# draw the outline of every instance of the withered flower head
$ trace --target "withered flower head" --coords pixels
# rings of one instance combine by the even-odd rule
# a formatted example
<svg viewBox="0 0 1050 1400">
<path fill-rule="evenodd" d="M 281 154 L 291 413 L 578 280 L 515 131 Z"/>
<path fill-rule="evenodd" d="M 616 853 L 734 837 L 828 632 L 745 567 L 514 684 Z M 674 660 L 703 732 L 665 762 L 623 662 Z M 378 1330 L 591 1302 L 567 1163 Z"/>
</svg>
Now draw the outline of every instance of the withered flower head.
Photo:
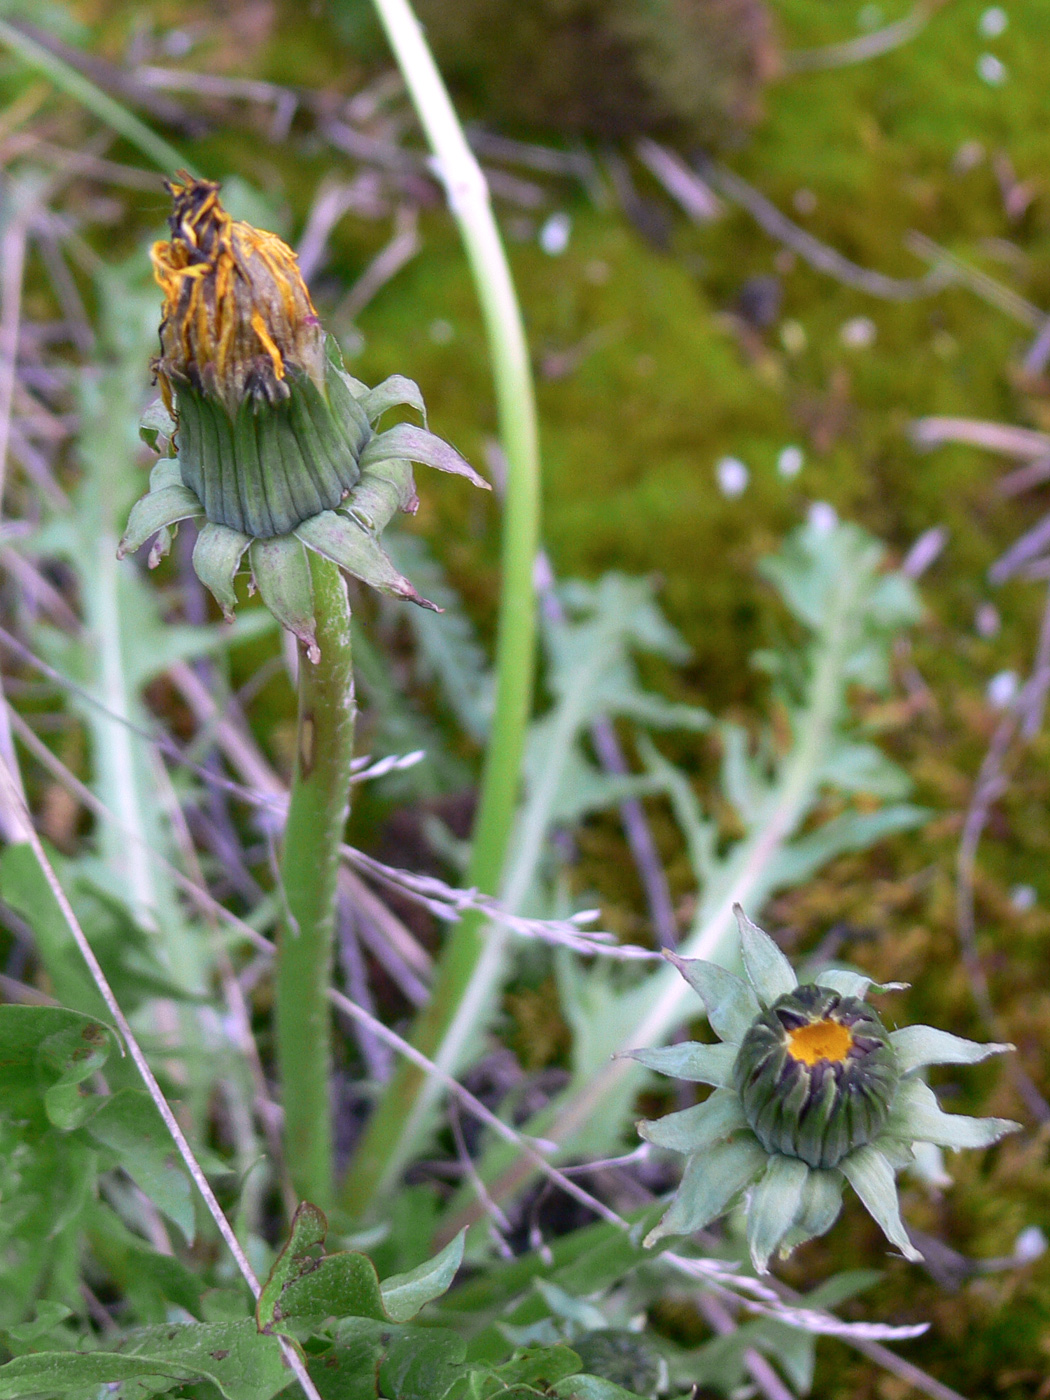
<svg viewBox="0 0 1050 1400">
<path fill-rule="evenodd" d="M 345 372 L 337 344 L 322 329 L 292 251 L 278 236 L 231 218 L 218 201 L 219 185 L 181 173 L 166 185 L 174 200 L 169 240 L 154 243 L 151 255 L 156 279 L 164 292 L 159 355 L 151 364 L 164 401 L 151 406 L 142 428 L 146 440 L 169 451 L 153 468 L 149 493 L 135 505 L 118 552 L 122 556 L 156 536 L 149 563 L 154 567 L 170 548 L 173 527 L 183 519 L 204 517 L 192 559 L 198 575 L 230 617 L 236 600 L 234 579 L 247 550 L 253 583 L 272 612 L 314 653 L 315 624 L 307 549 L 314 550 L 379 590 L 428 606 L 380 548 L 377 538 L 395 513 L 417 508 L 411 462 L 427 464 L 488 487 L 453 447 L 428 431 L 420 389 L 398 374 L 371 389 Z M 375 426 L 388 408 L 411 407 L 423 417 L 423 428 L 405 422 L 379 433 Z"/>
<path fill-rule="evenodd" d="M 232 421 L 246 398 L 278 404 L 290 396 L 289 374 L 306 373 L 321 394 L 325 386 L 324 335 L 292 250 L 276 235 L 232 219 L 219 202 L 219 184 L 194 180 L 183 171 L 177 180 L 165 182 L 174 202 L 170 241 L 157 241 L 150 250 L 155 278 L 165 294 L 160 332 L 161 352 L 153 367 L 170 409 L 173 387 L 186 386 L 223 403 Z"/>
</svg>

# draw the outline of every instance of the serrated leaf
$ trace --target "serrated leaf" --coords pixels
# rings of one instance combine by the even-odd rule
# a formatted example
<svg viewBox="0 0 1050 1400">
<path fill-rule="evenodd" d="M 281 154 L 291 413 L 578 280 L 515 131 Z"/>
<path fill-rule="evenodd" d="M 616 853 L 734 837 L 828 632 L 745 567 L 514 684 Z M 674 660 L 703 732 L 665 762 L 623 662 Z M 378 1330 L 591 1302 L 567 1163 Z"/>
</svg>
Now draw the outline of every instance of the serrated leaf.
<svg viewBox="0 0 1050 1400">
<path fill-rule="evenodd" d="M 69 1107 L 69 1089 L 76 1096 L 76 1085 L 101 1065 L 116 1042 L 109 1028 L 90 1017 L 59 1007 L 12 1005 L 0 1005 L 0 1110 L 7 1119 L 37 1119 L 42 1127 L 48 1090 L 58 1087 L 59 1093 L 54 1102 L 59 1118 Z"/>
<path fill-rule="evenodd" d="M 293 1218 L 289 1238 L 274 1264 L 259 1297 L 256 1314 L 260 1331 L 294 1330 L 318 1326 L 328 1319 L 368 1318 L 379 1321 L 387 1321 L 375 1268 L 367 1256 L 354 1252 L 322 1253 L 328 1224 L 322 1211 L 305 1201 L 298 1208 Z"/>
<path fill-rule="evenodd" d="M 49 1121 L 56 1127 L 66 1130 L 74 1128 L 93 1107 L 89 1098 L 81 1092 L 80 1084 L 104 1065 L 115 1043 L 112 1033 L 98 1023 L 90 1023 L 80 1026 L 71 1026 L 55 1032 L 40 1044 L 37 1055 L 38 1065 L 45 1073 L 56 1072 L 59 1076 L 44 1092 L 44 1105 Z"/>
</svg>

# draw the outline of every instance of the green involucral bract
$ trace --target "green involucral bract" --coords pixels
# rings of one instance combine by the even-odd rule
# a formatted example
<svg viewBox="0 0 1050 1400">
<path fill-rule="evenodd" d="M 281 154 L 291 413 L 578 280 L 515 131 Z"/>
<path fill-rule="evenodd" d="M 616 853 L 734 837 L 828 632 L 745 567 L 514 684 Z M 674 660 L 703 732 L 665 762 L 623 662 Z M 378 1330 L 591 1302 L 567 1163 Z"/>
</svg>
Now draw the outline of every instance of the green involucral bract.
<svg viewBox="0 0 1050 1400">
<path fill-rule="evenodd" d="M 890 1241 L 909 1259 L 919 1259 L 900 1217 L 894 1172 L 909 1162 L 918 1142 L 953 1148 L 989 1146 L 1020 1126 L 1007 1120 L 944 1114 L 920 1073 L 929 1064 L 970 1064 L 1014 1047 L 1000 1044 L 978 1044 L 924 1025 L 889 1031 L 863 999 L 873 984 L 856 973 L 830 970 L 801 986 L 781 950 L 737 908 L 745 980 L 717 965 L 668 955 L 702 1000 L 721 1045 L 681 1044 L 665 1049 L 631 1051 L 633 1057 L 655 1071 L 713 1085 L 714 1091 L 702 1104 L 638 1125 L 641 1135 L 656 1146 L 682 1153 L 687 1160 L 680 1186 L 663 1218 L 645 1242 L 700 1230 L 725 1213 L 744 1192 L 748 1240 L 754 1265 L 764 1273 L 775 1250 L 783 1257 L 803 1241 L 830 1230 L 840 1210 L 843 1185 L 849 1183 Z"/>
<path fill-rule="evenodd" d="M 153 365 L 163 398 L 148 409 L 141 432 L 147 443 L 171 451 L 153 469 L 149 492 L 135 504 L 118 551 L 120 557 L 154 539 L 148 562 L 154 568 L 170 549 L 174 529 L 185 518 L 201 521 L 192 566 L 229 619 L 236 602 L 234 579 L 247 555 L 252 585 L 281 623 L 294 633 L 316 661 L 316 623 L 307 550 L 312 550 L 378 590 L 431 608 L 381 549 L 378 538 L 395 513 L 418 508 L 411 463 L 430 465 L 488 487 L 455 449 L 427 430 L 422 396 L 413 381 L 396 375 L 371 389 L 346 373 L 337 345 L 321 328 L 292 252 L 277 236 L 231 219 L 217 200 L 217 185 L 184 177 L 168 185 L 174 198 L 170 240 L 153 245 L 154 273 L 165 294 L 160 354 Z M 424 427 L 403 423 L 377 432 L 378 419 L 393 407 L 409 407 L 423 416 Z"/>
</svg>

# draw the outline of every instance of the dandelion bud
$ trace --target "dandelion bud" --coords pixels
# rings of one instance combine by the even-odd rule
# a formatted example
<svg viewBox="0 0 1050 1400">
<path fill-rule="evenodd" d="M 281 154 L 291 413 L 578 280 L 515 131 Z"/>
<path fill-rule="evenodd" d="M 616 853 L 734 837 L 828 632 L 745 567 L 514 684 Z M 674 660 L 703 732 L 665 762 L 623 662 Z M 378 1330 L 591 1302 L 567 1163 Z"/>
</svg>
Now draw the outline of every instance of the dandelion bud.
<svg viewBox="0 0 1050 1400">
<path fill-rule="evenodd" d="M 765 1150 L 803 1159 L 811 1168 L 831 1168 L 853 1149 L 873 1141 L 886 1123 L 899 1077 L 896 1055 L 882 1022 L 871 1007 L 856 997 L 841 996 L 826 987 L 808 984 L 780 997 L 754 1021 L 742 1041 L 732 1076 L 748 1123 Z"/>
</svg>

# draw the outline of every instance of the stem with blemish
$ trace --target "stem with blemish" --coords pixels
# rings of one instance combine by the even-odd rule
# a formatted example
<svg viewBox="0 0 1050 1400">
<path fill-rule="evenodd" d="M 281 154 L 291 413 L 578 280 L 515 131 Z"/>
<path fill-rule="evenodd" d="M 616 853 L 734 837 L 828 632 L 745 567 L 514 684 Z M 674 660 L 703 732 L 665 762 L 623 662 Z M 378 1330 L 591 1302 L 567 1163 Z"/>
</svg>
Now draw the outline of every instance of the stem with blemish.
<svg viewBox="0 0 1050 1400">
<path fill-rule="evenodd" d="M 331 1033 L 328 993 L 333 960 L 339 849 L 348 813 L 355 716 L 349 604 L 345 582 L 336 565 L 310 552 L 319 657 L 314 662 L 301 645 L 299 653 L 299 698 L 296 759 L 281 865 L 285 909 L 276 965 L 276 1036 L 278 1065 L 284 1109 L 285 1158 L 298 1196 L 328 1211 L 333 1199 L 332 1128 L 330 1103 Z"/>
</svg>

